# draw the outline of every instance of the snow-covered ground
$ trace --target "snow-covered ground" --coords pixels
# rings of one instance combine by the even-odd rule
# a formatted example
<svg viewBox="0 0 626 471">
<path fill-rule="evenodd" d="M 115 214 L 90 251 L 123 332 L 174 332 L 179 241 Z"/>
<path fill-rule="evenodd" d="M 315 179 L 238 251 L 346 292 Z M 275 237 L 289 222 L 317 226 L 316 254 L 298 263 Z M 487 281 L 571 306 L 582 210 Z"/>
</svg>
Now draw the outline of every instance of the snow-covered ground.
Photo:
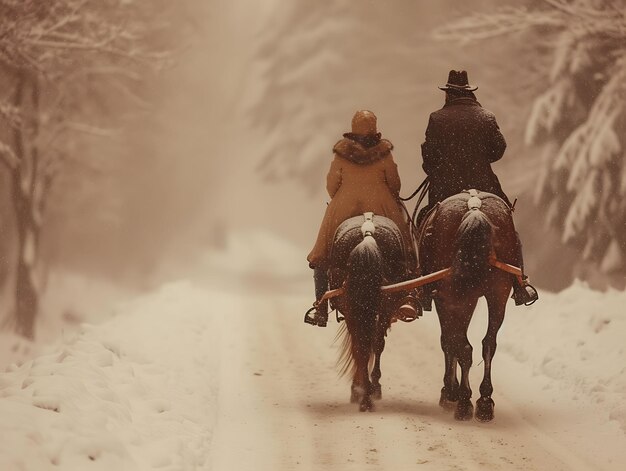
<svg viewBox="0 0 626 471">
<path fill-rule="evenodd" d="M 542 293 L 539 303 L 525 309 L 511 304 L 499 336 L 493 371 L 496 417 L 493 423 L 457 422 L 437 405 L 443 371 L 435 312 L 411 324 L 393 325 L 383 357 L 383 397 L 374 413 L 360 413 L 349 401 L 349 380 L 338 379 L 334 365 L 337 349 L 333 342 L 337 326 L 319 329 L 301 323 L 304 309 L 311 303 L 308 268 L 298 265 L 297 250 L 265 233 L 233 237 L 224 253 L 199 257 L 201 267 L 190 270 L 192 280 L 168 284 L 155 292 L 118 306 L 111 320 L 98 325 L 84 324 L 78 334 L 65 336 L 57 347 L 0 375 L 0 470 L 90 469 L 165 470 L 417 469 L 434 470 L 514 469 L 525 470 L 623 470 L 626 460 L 626 355 L 624 345 L 626 292 L 594 292 L 580 282 L 559 294 Z M 475 348 L 472 387 L 477 392 L 481 374 L 480 345 L 486 322 L 485 304 L 480 302 L 469 336 Z M 226 270 L 229 256 L 237 270 L 217 277 L 212 270 Z M 256 248 L 241 258 L 242 250 L 251 243 Z"/>
<path fill-rule="evenodd" d="M 220 301 L 218 294 L 192 288 L 186 282 L 163 287 L 159 292 L 129 303 L 111 320 L 99 326 L 85 325 L 75 338 L 67 340 L 56 352 L 41 356 L 20 366 L 11 366 L 0 378 L 0 414 L 3 418 L 0 445 L 0 469 L 77 469 L 127 470 L 159 469 L 194 470 L 206 465 L 209 455 L 216 410 L 218 351 L 220 316 L 234 305 Z"/>
<path fill-rule="evenodd" d="M 36 343 L 12 333 L 11 318 L 7 315 L 13 295 L 10 286 L 6 286 L 2 298 L 1 308 L 4 315 L 0 324 L 3 328 L 0 332 L 0 372 L 13 363 L 19 364 L 26 360 L 55 349 L 58 343 L 66 337 L 72 337 L 80 328 L 81 323 L 99 324 L 111 318 L 117 304 L 137 296 L 137 291 L 122 287 L 110 281 L 63 270 L 59 270 L 50 274 L 46 284 L 36 325 Z"/>
</svg>

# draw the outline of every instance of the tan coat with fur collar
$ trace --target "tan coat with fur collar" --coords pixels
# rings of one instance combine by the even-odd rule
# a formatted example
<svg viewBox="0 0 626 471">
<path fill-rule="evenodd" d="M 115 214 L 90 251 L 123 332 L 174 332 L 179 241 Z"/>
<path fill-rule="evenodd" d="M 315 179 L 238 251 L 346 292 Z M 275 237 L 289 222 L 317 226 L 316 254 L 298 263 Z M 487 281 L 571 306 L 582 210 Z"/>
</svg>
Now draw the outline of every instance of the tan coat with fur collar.
<svg viewBox="0 0 626 471">
<path fill-rule="evenodd" d="M 412 244 L 407 219 L 398 199 L 401 183 L 396 164 L 391 153 L 393 146 L 390 141 L 383 139 L 375 146 L 366 148 L 351 139 L 342 139 L 332 148 L 335 154 L 327 178 L 327 191 L 331 198 L 324 216 L 315 245 L 307 258 L 311 265 L 317 267 L 327 267 L 327 259 L 336 229 L 344 220 L 370 211 L 376 214 L 390 218 L 398 225 L 408 246 Z"/>
</svg>

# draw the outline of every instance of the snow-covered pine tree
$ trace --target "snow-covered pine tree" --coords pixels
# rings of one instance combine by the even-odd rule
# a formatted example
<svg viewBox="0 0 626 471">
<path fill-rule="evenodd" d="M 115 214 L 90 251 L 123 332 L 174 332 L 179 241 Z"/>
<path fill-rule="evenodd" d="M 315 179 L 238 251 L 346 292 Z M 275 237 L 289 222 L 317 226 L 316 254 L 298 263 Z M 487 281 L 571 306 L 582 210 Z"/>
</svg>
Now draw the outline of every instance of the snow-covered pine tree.
<svg viewBox="0 0 626 471">
<path fill-rule="evenodd" d="M 529 80 L 502 80 L 501 74 L 516 75 L 519 65 L 507 61 L 509 48 L 494 44 L 472 48 L 444 44 L 433 40 L 431 33 L 434 22 L 442 22 L 454 12 L 465 13 L 474 11 L 471 5 L 461 5 L 458 1 L 418 2 L 407 0 L 363 3 L 346 0 L 325 1 L 313 3 L 297 0 L 275 13 L 273 23 L 264 28 L 260 37 L 261 84 L 264 88 L 251 112 L 253 122 L 264 134 L 258 167 L 262 176 L 271 181 L 291 180 L 313 193 L 323 188 L 322 181 L 328 167 L 332 145 L 349 129 L 352 113 L 365 106 L 378 114 L 380 131 L 396 145 L 395 157 L 403 174 L 403 185 L 407 193 L 419 183 L 421 164 L 419 146 L 423 140 L 429 113 L 443 104 L 443 95 L 437 88 L 445 79 L 450 68 L 467 67 L 473 80 L 479 81 L 488 105 L 494 111 L 510 109 L 516 100 L 531 98 L 533 83 Z M 522 117 L 515 114 L 506 123 L 507 137 L 522 126 Z M 499 0 L 484 0 L 482 5 L 497 5 Z M 524 182 L 516 181 L 512 184 L 517 192 Z M 510 139 L 513 151 L 519 139 Z M 517 55 L 524 60 L 528 50 Z"/>
<path fill-rule="evenodd" d="M 312 193 L 321 190 L 320 182 L 328 169 L 333 144 L 350 128 L 350 119 L 358 108 L 369 108 L 378 114 L 380 132 L 397 143 L 392 133 L 399 134 L 404 131 L 412 136 L 412 164 L 419 169 L 419 139 L 423 139 L 423 129 L 419 129 L 419 110 L 423 110 L 424 90 L 419 83 L 429 87 L 428 96 L 437 96 L 436 85 L 443 79 L 434 73 L 434 64 L 447 71 L 445 59 L 433 53 L 428 46 L 428 23 L 424 11 L 434 16 L 444 13 L 451 0 L 428 5 L 410 0 L 400 0 L 390 3 L 373 2 L 367 3 L 339 0 L 310 3 L 301 0 L 293 2 L 274 19 L 274 24 L 264 30 L 258 55 L 263 65 L 264 90 L 252 113 L 254 122 L 266 135 L 262 158 L 259 163 L 260 173 L 270 181 L 292 179 Z"/>
<path fill-rule="evenodd" d="M 346 116 L 352 108 L 346 101 L 342 92 L 347 81 L 353 88 L 361 86 L 354 72 L 355 62 L 362 63 L 381 56 L 363 45 L 370 43 L 376 32 L 366 28 L 368 8 L 357 8 L 348 0 L 330 2 L 312 3 L 294 2 L 278 17 L 263 39 L 258 55 L 264 62 L 262 74 L 265 80 L 264 96 L 253 109 L 254 123 L 263 129 L 267 137 L 258 167 L 263 177 L 270 181 L 293 178 L 302 183 L 312 192 L 318 189 L 318 181 L 327 168 L 322 162 L 328 159 L 329 149 L 334 142 L 328 142 L 328 136 L 336 136 L 338 130 L 344 129 Z M 375 67 L 371 73 L 380 73 L 382 67 Z"/>
<path fill-rule="evenodd" d="M 560 228 L 563 241 L 580 247 L 582 256 L 607 273 L 626 273 L 626 0 L 543 0 L 530 2 L 526 7 L 506 8 L 462 18 L 436 30 L 435 36 L 442 39 L 467 42 L 517 33 L 525 35 L 524 40 L 534 42 L 538 51 L 547 49 L 552 58 L 551 64 L 536 80 L 544 84 L 544 89 L 535 99 L 527 123 L 525 137 L 526 144 L 544 144 L 541 174 L 535 193 L 535 201 L 545 212 L 548 221 Z"/>
</svg>

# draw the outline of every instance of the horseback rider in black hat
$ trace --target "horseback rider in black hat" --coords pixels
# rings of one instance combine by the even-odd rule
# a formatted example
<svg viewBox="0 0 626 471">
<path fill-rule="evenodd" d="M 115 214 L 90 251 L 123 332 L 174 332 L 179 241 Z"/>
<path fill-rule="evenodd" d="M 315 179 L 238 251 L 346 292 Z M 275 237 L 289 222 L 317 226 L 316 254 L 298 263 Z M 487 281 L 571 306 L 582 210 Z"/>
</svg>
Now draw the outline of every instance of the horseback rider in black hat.
<svg viewBox="0 0 626 471">
<path fill-rule="evenodd" d="M 506 142 L 492 113 L 481 106 L 474 93 L 478 88 L 469 85 L 467 72 L 451 70 L 446 85 L 438 88 L 446 92 L 445 106 L 431 114 L 425 136 L 425 142 L 421 145 L 423 162 L 422 166 L 430 181 L 428 192 L 428 205 L 419 213 L 418 222 L 437 203 L 453 195 L 472 188 L 497 195 L 505 201 L 513 211 L 513 206 L 503 190 L 497 177 L 491 167 L 491 163 L 498 161 L 502 157 L 506 147 Z M 513 297 L 517 305 L 533 303 L 538 297 L 536 290 L 523 278 L 523 282 L 515 281 Z M 523 271 L 522 250 L 518 235 L 518 262 Z"/>
</svg>

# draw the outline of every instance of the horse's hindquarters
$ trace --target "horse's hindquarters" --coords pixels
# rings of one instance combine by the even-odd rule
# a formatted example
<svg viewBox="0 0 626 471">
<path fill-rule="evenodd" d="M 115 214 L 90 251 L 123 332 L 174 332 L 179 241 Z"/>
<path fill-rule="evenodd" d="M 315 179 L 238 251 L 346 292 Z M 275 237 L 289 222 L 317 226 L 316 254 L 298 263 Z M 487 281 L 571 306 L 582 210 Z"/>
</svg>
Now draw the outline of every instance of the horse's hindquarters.
<svg viewBox="0 0 626 471">
<path fill-rule="evenodd" d="M 466 335 L 479 296 L 486 296 L 489 312 L 487 332 L 482 343 L 482 354 L 484 366 L 484 376 L 480 386 L 480 397 L 476 407 L 476 419 L 487 422 L 493 418 L 493 408 L 491 374 L 491 363 L 496 350 L 496 336 L 504 318 L 504 314 L 513 279 L 511 275 L 489 265 L 490 257 L 496 257 L 510 263 L 515 261 L 517 238 L 509 208 L 500 199 L 488 195 L 468 206 L 469 194 L 453 196 L 441 204 L 427 232 L 431 235 L 427 242 L 430 252 L 426 258 L 431 262 L 430 271 L 452 267 L 452 276 L 439 282 L 435 299 L 441 330 L 441 342 L 445 365 L 443 399 L 448 400 L 444 393 L 459 391 L 454 416 L 459 420 L 466 420 L 474 416 L 474 407 L 471 401 L 472 392 L 469 380 L 469 371 L 472 364 L 472 348 Z M 461 374 L 460 382 L 456 377 L 459 366 Z"/>
<path fill-rule="evenodd" d="M 389 279 L 395 280 L 405 272 L 403 239 L 395 223 L 387 218 L 371 215 L 368 220 L 363 217 L 352 218 L 341 224 L 332 243 L 330 276 L 332 288 L 345 287 L 345 294 L 332 300 L 332 307 L 337 308 L 345 316 L 346 332 L 342 346 L 342 356 L 345 360 L 342 371 L 353 371 L 353 382 L 351 392 L 351 400 L 358 401 L 360 410 L 365 411 L 374 409 L 372 400 L 381 396 L 380 377 L 380 359 L 384 346 L 384 338 L 390 323 L 391 306 L 397 307 L 394 303 L 396 297 L 383 296 L 381 285 Z M 372 354 L 376 357 L 370 380 L 369 363 Z"/>
</svg>

